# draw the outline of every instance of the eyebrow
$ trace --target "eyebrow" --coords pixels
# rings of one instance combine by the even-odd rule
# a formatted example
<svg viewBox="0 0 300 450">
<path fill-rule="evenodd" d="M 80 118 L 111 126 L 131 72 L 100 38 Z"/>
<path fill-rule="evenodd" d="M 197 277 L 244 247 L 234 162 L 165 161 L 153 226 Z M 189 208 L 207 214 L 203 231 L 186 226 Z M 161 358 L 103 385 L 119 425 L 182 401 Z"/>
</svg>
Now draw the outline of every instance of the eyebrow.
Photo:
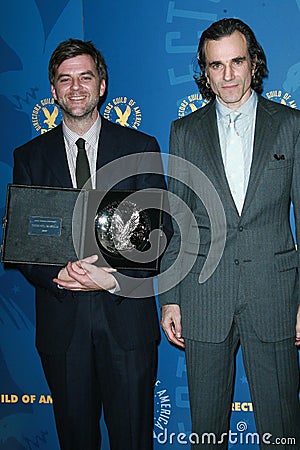
<svg viewBox="0 0 300 450">
<path fill-rule="evenodd" d="M 79 73 L 79 76 L 88 75 L 89 75 L 95 78 L 95 74 L 92 71 L 89 70 Z M 67 73 L 62 73 L 58 75 L 57 80 L 58 80 L 63 77 L 68 77 L 72 76 L 71 74 Z"/>
<path fill-rule="evenodd" d="M 239 56 L 234 58 L 230 61 L 233 62 L 241 62 L 246 60 L 246 56 Z M 218 60 L 214 61 L 213 61 L 208 64 L 209 67 L 214 66 L 212 65 L 223 64 L 223 62 Z"/>
</svg>

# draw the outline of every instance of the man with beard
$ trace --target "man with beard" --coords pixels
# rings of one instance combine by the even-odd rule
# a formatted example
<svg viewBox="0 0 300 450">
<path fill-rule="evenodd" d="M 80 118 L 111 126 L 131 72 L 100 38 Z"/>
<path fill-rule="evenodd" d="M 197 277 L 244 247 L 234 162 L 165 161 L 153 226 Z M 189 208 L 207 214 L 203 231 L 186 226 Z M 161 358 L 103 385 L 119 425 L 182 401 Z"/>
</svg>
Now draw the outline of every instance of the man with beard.
<svg viewBox="0 0 300 450">
<path fill-rule="evenodd" d="M 153 398 L 159 330 L 155 300 L 151 289 L 145 289 L 145 298 L 128 295 L 128 289 L 117 282 L 118 274 L 114 269 L 96 266 L 97 255 L 91 255 L 85 259 L 66 263 L 65 267 L 33 265 L 24 265 L 19 268 L 36 289 L 36 342 L 44 370 L 52 395 L 57 430 L 62 450 L 99 450 L 101 441 L 99 423 L 102 406 L 112 450 L 151 450 L 153 446 Z M 96 172 L 108 163 L 127 155 L 140 155 L 135 158 L 134 176 L 125 179 L 119 184 L 118 189 L 133 191 L 148 188 L 166 188 L 162 171 L 138 174 L 140 161 L 150 152 L 155 152 L 160 159 L 157 141 L 146 134 L 114 124 L 99 116 L 98 105 L 106 92 L 107 78 L 106 64 L 101 54 L 92 43 L 74 39 L 70 39 L 59 44 L 52 54 L 49 65 L 49 78 L 53 97 L 62 110 L 63 120 L 57 127 L 15 150 L 14 183 L 23 185 L 44 186 L 63 188 L 82 188 L 87 180 L 91 188 L 99 188 Z M 82 172 L 77 161 L 82 147 L 86 152 L 91 180 L 82 179 Z M 141 279 L 139 288 L 150 274 L 146 270 L 125 270 L 123 274 Z M 108 180 L 111 174 L 105 172 Z"/>
</svg>

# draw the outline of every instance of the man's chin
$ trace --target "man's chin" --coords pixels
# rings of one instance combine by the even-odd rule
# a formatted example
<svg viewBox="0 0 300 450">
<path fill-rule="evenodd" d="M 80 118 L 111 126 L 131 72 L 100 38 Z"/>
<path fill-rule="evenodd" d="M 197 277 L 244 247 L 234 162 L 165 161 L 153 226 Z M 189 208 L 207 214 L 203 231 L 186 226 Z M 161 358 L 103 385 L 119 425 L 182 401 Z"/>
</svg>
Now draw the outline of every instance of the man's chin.
<svg viewBox="0 0 300 450">
<path fill-rule="evenodd" d="M 236 109 L 239 107 L 248 100 L 249 97 L 247 97 L 244 95 L 237 95 L 233 96 L 227 96 L 219 97 L 220 102 L 227 107 L 231 109 Z"/>
</svg>

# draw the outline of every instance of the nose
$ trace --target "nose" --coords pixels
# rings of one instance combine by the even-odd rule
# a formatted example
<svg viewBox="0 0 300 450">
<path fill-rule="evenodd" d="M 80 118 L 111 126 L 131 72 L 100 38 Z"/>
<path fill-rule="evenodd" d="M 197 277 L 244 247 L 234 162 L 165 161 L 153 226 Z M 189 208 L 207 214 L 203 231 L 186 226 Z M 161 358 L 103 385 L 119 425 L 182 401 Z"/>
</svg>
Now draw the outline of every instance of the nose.
<svg viewBox="0 0 300 450">
<path fill-rule="evenodd" d="M 71 87 L 73 90 L 78 90 L 80 86 L 80 82 L 79 78 L 72 78 L 72 82 Z"/>
<path fill-rule="evenodd" d="M 234 77 L 234 72 L 232 68 L 231 64 L 227 64 L 224 69 L 224 80 L 229 81 L 233 79 Z"/>
</svg>

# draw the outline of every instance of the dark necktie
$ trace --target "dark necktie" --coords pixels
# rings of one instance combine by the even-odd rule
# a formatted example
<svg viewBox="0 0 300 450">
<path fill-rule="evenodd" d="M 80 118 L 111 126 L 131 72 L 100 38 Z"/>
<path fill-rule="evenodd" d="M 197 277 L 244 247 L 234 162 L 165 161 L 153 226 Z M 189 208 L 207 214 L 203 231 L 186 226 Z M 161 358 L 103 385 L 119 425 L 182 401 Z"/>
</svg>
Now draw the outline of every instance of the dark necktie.
<svg viewBox="0 0 300 450">
<path fill-rule="evenodd" d="M 76 144 L 78 148 L 78 152 L 76 162 L 76 176 L 77 188 L 81 190 L 88 180 L 87 186 L 86 184 L 85 188 L 88 189 L 92 189 L 92 187 L 90 177 L 91 176 L 90 172 L 90 168 L 85 148 L 85 141 L 83 138 L 79 138 L 76 142 Z"/>
</svg>

